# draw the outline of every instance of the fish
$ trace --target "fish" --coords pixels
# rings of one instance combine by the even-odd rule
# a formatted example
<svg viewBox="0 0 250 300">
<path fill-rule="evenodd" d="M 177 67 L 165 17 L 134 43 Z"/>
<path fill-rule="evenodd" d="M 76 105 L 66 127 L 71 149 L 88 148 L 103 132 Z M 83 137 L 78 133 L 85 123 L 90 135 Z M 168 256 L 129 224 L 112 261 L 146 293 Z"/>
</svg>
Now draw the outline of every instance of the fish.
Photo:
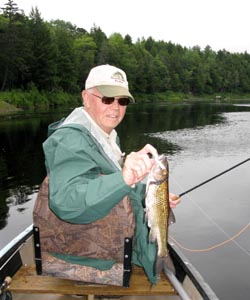
<svg viewBox="0 0 250 300">
<path fill-rule="evenodd" d="M 148 175 L 146 184 L 145 207 L 145 212 L 148 228 L 149 226 L 149 242 L 155 242 L 157 246 L 157 254 L 154 271 L 156 276 L 160 276 L 160 274 L 166 267 L 174 273 L 175 273 L 175 269 L 167 248 L 168 234 L 168 229 L 169 225 L 175 222 L 175 217 L 169 204 L 169 186 L 168 182 L 169 174 L 169 169 L 167 156 L 163 154 L 155 158 L 155 163 Z"/>
</svg>

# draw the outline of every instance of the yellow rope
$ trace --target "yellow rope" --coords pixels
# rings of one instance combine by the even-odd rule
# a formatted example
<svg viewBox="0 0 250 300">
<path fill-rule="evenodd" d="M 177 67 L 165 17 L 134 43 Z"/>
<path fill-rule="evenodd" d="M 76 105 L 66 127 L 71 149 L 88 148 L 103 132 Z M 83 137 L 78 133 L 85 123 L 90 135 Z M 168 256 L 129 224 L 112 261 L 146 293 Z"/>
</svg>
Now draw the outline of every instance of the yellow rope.
<svg viewBox="0 0 250 300">
<path fill-rule="evenodd" d="M 204 249 L 193 249 L 187 248 L 182 245 L 178 242 L 177 243 L 176 239 L 171 236 L 168 237 L 182 249 L 191 252 L 207 252 L 219 247 L 220 247 L 230 242 L 231 242 L 239 236 L 250 227 L 250 223 L 249 223 L 244 227 L 240 230 L 240 231 L 230 238 L 222 242 L 209 247 Z"/>
</svg>

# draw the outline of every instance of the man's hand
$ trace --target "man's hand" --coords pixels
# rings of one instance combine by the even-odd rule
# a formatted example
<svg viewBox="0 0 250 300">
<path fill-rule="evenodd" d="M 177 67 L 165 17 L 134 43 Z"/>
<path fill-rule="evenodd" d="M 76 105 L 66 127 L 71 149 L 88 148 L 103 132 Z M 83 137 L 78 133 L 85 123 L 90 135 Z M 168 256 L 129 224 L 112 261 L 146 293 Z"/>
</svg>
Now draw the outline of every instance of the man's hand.
<svg viewBox="0 0 250 300">
<path fill-rule="evenodd" d="M 169 193 L 169 204 L 171 208 L 175 208 L 177 204 L 179 204 L 181 200 L 179 196 L 172 193 Z"/>
<path fill-rule="evenodd" d="M 140 151 L 136 152 L 132 152 L 126 157 L 122 171 L 122 173 L 124 180 L 127 185 L 132 186 L 136 183 L 142 180 L 150 171 L 152 167 L 155 163 L 155 159 L 150 159 L 150 156 L 158 158 L 158 154 L 157 151 L 152 145 L 148 144 L 147 143 Z M 148 155 L 149 152 L 152 155 Z"/>
</svg>

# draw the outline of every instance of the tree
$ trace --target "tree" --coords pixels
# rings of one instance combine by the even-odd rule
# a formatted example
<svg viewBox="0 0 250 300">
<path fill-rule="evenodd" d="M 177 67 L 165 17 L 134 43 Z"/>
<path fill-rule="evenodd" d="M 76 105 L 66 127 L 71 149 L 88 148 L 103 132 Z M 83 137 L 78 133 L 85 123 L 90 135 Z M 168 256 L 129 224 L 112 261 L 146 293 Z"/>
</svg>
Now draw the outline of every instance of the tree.
<svg viewBox="0 0 250 300">
<path fill-rule="evenodd" d="M 138 64 L 135 56 L 135 52 L 133 50 L 134 46 L 128 45 L 127 40 L 123 39 L 122 35 L 118 33 L 113 33 L 109 38 L 107 43 L 108 47 L 109 54 L 107 63 L 115 65 L 126 71 L 127 76 L 129 81 L 130 86 L 130 90 L 133 91 L 134 89 L 134 82 L 137 75 L 136 73 L 137 71 Z"/>
<path fill-rule="evenodd" d="M 250 93 L 250 55 L 246 53 L 230 53 L 224 49 L 217 52 L 213 51 L 209 45 L 203 50 L 198 46 L 187 48 L 171 42 L 155 41 L 153 37 L 138 39 L 134 44 L 129 34 L 124 37 L 118 32 L 114 33 L 108 38 L 101 28 L 94 24 L 89 33 L 84 29 L 63 20 L 44 22 L 37 7 L 32 9 L 28 18 L 13 0 L 5 0 L 8 2 L 0 10 L 0 86 L 1 90 L 21 88 L 22 89 L 30 89 L 30 87 L 38 93 L 43 90 L 49 91 L 62 90 L 71 93 L 79 92 L 83 87 L 89 70 L 94 66 L 101 64 L 112 64 L 124 69 L 128 77 L 130 90 L 134 93 L 143 94 L 165 93 L 168 91 L 190 93 L 197 95 L 219 93 Z"/>
<path fill-rule="evenodd" d="M 126 36 L 125 34 L 124 40 L 127 45 L 132 46 L 133 45 L 131 36 L 127 34 Z"/>
<path fill-rule="evenodd" d="M 148 69 L 148 62 L 153 58 L 150 54 L 144 47 L 140 41 L 137 41 L 134 48 L 133 49 L 134 55 L 136 62 L 137 62 L 136 67 L 135 75 L 133 85 L 133 89 L 138 92 L 142 93 L 146 93 L 148 89 L 148 75 L 147 77 L 148 72 L 147 67 Z"/>
<path fill-rule="evenodd" d="M 51 34 L 53 38 L 53 43 L 56 53 L 54 60 L 56 64 L 56 83 L 57 81 L 56 87 L 61 89 L 66 92 L 73 93 L 80 90 L 77 84 L 77 76 L 76 59 L 74 51 L 74 40 L 78 37 L 79 33 L 78 33 L 76 28 L 72 26 L 71 22 L 65 22 L 61 20 L 57 20 L 51 23 L 53 26 L 49 29 L 51 29 Z"/>
<path fill-rule="evenodd" d="M 87 78 L 89 71 L 94 64 L 95 62 L 95 58 L 97 47 L 96 43 L 94 41 L 93 37 L 86 33 L 85 34 L 79 37 L 74 40 L 73 45 L 74 56 L 76 61 L 76 65 L 77 75 L 78 81 L 77 82 L 81 89 L 84 89 L 84 84 Z"/>
<path fill-rule="evenodd" d="M 0 55 L 0 74 L 1 90 L 5 90 L 7 88 L 12 88 L 20 84 L 20 80 L 22 81 L 24 75 L 27 71 L 26 57 L 28 56 L 29 50 L 29 44 L 27 40 L 26 41 L 27 31 L 25 25 L 26 19 L 24 15 L 20 13 L 20 11 L 16 3 L 11 0 L 9 0 L 2 9 L 3 11 L 3 15 L 0 15 L 0 46 L 1 50 Z"/>
<path fill-rule="evenodd" d="M 107 63 L 109 56 L 109 54 L 107 42 L 108 41 L 107 37 L 100 27 L 99 27 L 94 24 L 90 31 L 90 35 L 93 39 L 96 45 L 95 61 L 95 65 L 103 64 Z"/>
<path fill-rule="evenodd" d="M 19 9 L 16 3 L 13 2 L 13 0 L 8 0 L 8 1 L 5 5 L 5 7 L 1 8 L 3 11 L 4 15 L 8 18 L 9 22 L 9 24 L 13 23 L 15 20 L 14 21 L 15 17 L 15 16 L 19 11 Z"/>
<path fill-rule="evenodd" d="M 32 56 L 30 62 L 30 70 L 31 76 L 30 80 L 32 80 L 38 88 L 40 90 L 44 89 L 47 90 L 52 90 L 56 85 L 56 50 L 53 44 L 49 27 L 43 20 L 37 7 L 32 9 L 30 15 L 29 26 L 32 42 L 31 48 L 32 52 Z"/>
</svg>

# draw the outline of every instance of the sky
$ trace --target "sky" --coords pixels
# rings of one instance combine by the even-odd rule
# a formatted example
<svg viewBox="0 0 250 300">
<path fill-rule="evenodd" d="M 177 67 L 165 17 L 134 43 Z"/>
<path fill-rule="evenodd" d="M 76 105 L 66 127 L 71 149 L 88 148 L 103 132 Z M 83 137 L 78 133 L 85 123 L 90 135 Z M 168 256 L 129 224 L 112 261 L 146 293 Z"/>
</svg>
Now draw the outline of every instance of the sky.
<svg viewBox="0 0 250 300">
<path fill-rule="evenodd" d="M 151 37 L 156 41 L 161 40 L 190 48 L 194 46 L 199 46 L 202 50 L 208 45 L 215 51 L 224 49 L 230 52 L 237 52 L 242 53 L 246 51 L 250 54 L 250 18 L 249 14 L 250 0 L 148 0 L 73 0 L 69 1 L 65 0 L 14 0 L 20 9 L 24 10 L 25 15 L 29 15 L 32 7 L 37 7 L 42 17 L 45 21 L 49 21 L 59 19 L 71 23 L 88 31 L 95 25 L 99 27 L 108 37 L 115 32 L 120 33 L 123 37 L 129 33 L 134 43 L 139 39 Z M 7 0 L 0 0 L 0 7 L 3 7 Z"/>
</svg>

